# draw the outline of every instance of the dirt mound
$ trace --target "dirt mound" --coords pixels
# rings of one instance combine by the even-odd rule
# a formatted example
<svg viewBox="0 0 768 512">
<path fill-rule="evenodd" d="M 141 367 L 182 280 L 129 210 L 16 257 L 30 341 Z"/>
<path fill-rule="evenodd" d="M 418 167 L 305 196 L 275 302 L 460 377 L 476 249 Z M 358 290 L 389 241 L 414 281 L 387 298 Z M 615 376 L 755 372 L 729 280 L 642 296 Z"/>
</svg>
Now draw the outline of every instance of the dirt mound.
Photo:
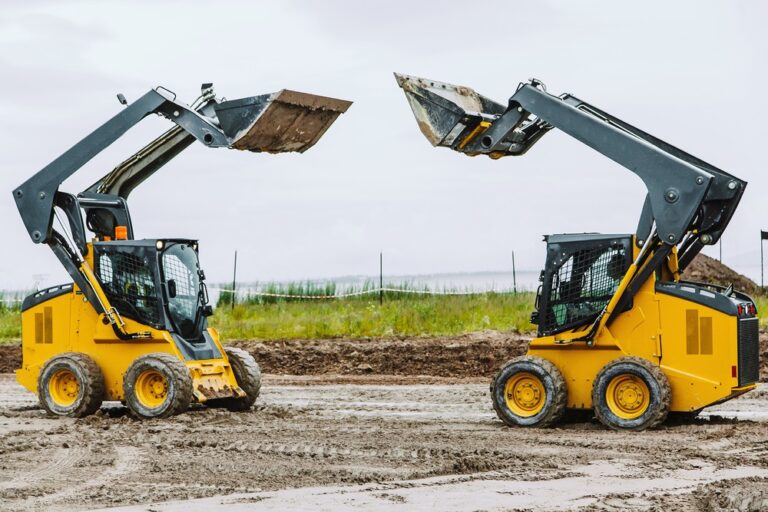
<svg viewBox="0 0 768 512">
<path fill-rule="evenodd" d="M 21 347 L 18 345 L 0 345 L 0 373 L 10 373 L 21 366 Z"/>
<path fill-rule="evenodd" d="M 742 275 L 715 259 L 703 254 L 698 254 L 687 268 L 683 274 L 683 279 L 700 282 L 710 283 L 725 286 L 732 284 L 736 290 L 753 295 L 759 293 L 759 286 L 750 279 Z"/>
<path fill-rule="evenodd" d="M 487 331 L 449 337 L 409 337 L 397 338 L 260 341 L 247 340 L 235 341 L 227 344 L 248 350 L 258 361 L 264 373 L 291 375 L 359 375 L 372 374 L 410 376 L 415 375 L 458 378 L 490 376 L 508 359 L 522 354 L 526 351 L 530 337 L 520 334 Z M 17 345 L 0 346 L 0 373 L 12 372 L 21 366 L 21 348 Z"/>
<path fill-rule="evenodd" d="M 425 375 L 447 377 L 467 377 L 490 376 L 506 361 L 525 352 L 530 338 L 524 335 L 488 331 L 458 336 L 362 339 L 292 340 L 264 342 L 243 340 L 231 343 L 250 352 L 257 360 L 265 373 L 300 375 L 333 374 L 357 375 L 364 374 L 399 375 Z"/>
</svg>

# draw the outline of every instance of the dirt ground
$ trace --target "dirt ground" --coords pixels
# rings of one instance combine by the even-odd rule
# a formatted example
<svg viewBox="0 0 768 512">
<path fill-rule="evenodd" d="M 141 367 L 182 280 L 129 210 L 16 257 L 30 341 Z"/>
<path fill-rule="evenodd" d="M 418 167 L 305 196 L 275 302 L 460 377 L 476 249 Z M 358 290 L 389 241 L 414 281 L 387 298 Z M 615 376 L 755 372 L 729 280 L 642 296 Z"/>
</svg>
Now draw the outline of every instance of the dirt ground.
<svg viewBox="0 0 768 512">
<path fill-rule="evenodd" d="M 304 377 L 268 376 L 256 408 L 244 414 L 198 407 L 183 415 L 166 420 L 134 421 L 118 403 L 106 406 L 95 416 L 79 420 L 46 417 L 31 394 L 16 385 L 11 374 L 0 378 L 0 510 L 72 510 L 131 505 L 142 511 L 235 510 L 346 510 L 362 508 L 377 510 L 501 510 L 582 509 L 591 510 L 713 510 L 748 503 L 756 511 L 768 505 L 768 428 L 760 421 L 725 419 L 729 416 L 765 420 L 768 409 L 768 385 L 697 420 L 674 419 L 658 430 L 641 433 L 612 433 L 589 418 L 575 418 L 555 429 L 507 429 L 493 416 L 486 379 L 454 383 L 442 377 L 437 384 L 411 384 L 419 378 L 373 375 Z M 156 502 L 205 498 L 201 501 L 161 505 Z"/>
</svg>

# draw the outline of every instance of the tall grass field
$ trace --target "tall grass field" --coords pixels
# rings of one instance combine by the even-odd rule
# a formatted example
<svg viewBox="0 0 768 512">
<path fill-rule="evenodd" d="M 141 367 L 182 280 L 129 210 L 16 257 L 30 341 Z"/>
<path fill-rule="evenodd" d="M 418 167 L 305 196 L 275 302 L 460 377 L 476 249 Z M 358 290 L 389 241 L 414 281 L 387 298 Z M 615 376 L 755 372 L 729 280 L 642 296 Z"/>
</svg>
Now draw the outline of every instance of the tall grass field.
<svg viewBox="0 0 768 512">
<path fill-rule="evenodd" d="M 225 339 L 266 339 L 441 335 L 451 335 L 488 329 L 506 331 L 529 332 L 535 327 L 529 322 L 535 296 L 532 292 L 514 293 L 456 294 L 457 290 L 442 290 L 447 295 L 431 295 L 423 293 L 430 290 L 409 287 L 406 283 L 391 287 L 394 291 L 378 292 L 342 297 L 346 295 L 372 291 L 374 286 L 368 283 L 361 288 L 336 289 L 333 285 L 317 286 L 310 283 L 296 283 L 287 288 L 273 285 L 260 289 L 264 294 L 328 297 L 323 299 L 309 299 L 263 295 L 241 296 L 233 308 L 231 301 L 232 293 L 220 295 L 215 315 L 210 320 Z"/>
</svg>

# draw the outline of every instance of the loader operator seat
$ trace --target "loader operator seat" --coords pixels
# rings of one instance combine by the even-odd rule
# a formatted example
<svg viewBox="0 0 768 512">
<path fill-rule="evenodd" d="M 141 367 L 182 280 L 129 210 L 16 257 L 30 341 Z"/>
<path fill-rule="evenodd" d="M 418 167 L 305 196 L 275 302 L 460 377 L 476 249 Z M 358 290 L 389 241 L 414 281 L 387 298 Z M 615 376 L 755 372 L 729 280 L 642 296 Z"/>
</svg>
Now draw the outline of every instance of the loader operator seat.
<svg viewBox="0 0 768 512">
<path fill-rule="evenodd" d="M 621 252 L 615 252 L 611 258 L 606 270 L 607 274 L 614 282 L 614 289 L 622 278 L 626 271 L 626 260 L 625 255 Z"/>
<path fill-rule="evenodd" d="M 115 215 L 107 209 L 103 208 L 92 208 L 88 210 L 86 217 L 86 223 L 88 228 L 100 239 L 104 239 L 104 237 L 113 237 L 114 235 L 117 222 Z"/>
</svg>

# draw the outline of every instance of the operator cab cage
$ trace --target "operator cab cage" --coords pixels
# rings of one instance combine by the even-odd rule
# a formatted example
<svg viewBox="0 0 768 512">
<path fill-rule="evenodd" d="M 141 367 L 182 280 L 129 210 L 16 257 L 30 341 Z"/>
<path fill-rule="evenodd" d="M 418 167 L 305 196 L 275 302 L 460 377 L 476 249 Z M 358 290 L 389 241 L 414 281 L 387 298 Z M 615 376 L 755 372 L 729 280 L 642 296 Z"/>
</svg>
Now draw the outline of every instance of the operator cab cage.
<svg viewBox="0 0 768 512">
<path fill-rule="evenodd" d="M 175 94 L 162 87 L 151 90 L 129 105 L 121 94 L 118 98 L 125 108 L 14 190 L 13 195 L 32 242 L 48 244 L 96 311 L 107 315 L 114 328 L 116 321 L 102 297 L 122 305 L 115 308 L 119 313 L 156 327 L 174 325 L 175 331 L 191 333 L 190 323 L 199 323 L 199 319 L 183 318 L 180 294 L 183 285 L 184 295 L 199 302 L 198 290 L 186 278 L 202 280 L 202 275 L 162 280 L 170 271 L 163 262 L 170 247 L 194 247 L 196 263 L 197 243 L 171 240 L 136 240 L 126 200 L 131 191 L 197 140 L 205 146 L 271 153 L 304 152 L 315 144 L 337 118 L 349 108 L 352 102 L 288 90 L 229 101 L 217 98 L 211 83 L 201 85 L 201 94 L 191 106 L 177 100 Z M 61 183 L 151 113 L 169 119 L 175 125 L 112 170 L 86 190 L 76 195 L 58 190 Z M 94 242 L 94 269 L 89 269 L 85 259 L 89 249 L 85 226 L 97 236 Z M 163 312 L 158 301 L 161 287 L 170 304 L 176 303 L 176 312 Z M 168 298 L 168 284 L 175 281 L 177 295 Z M 54 229 L 54 217 L 59 219 L 62 230 Z M 57 209 L 64 213 L 68 226 L 58 216 Z M 132 272 L 132 280 L 129 284 L 124 278 Z M 95 276 L 100 285 L 92 283 Z M 161 245 L 169 247 L 161 252 Z"/>
<path fill-rule="evenodd" d="M 595 320 L 611 299 L 632 262 L 632 235 L 582 234 L 559 234 L 545 236 L 547 251 L 545 268 L 540 275 L 541 284 L 536 296 L 536 307 L 531 319 L 533 324 L 538 324 L 539 336 L 546 336 L 572 329 Z"/>
</svg>

